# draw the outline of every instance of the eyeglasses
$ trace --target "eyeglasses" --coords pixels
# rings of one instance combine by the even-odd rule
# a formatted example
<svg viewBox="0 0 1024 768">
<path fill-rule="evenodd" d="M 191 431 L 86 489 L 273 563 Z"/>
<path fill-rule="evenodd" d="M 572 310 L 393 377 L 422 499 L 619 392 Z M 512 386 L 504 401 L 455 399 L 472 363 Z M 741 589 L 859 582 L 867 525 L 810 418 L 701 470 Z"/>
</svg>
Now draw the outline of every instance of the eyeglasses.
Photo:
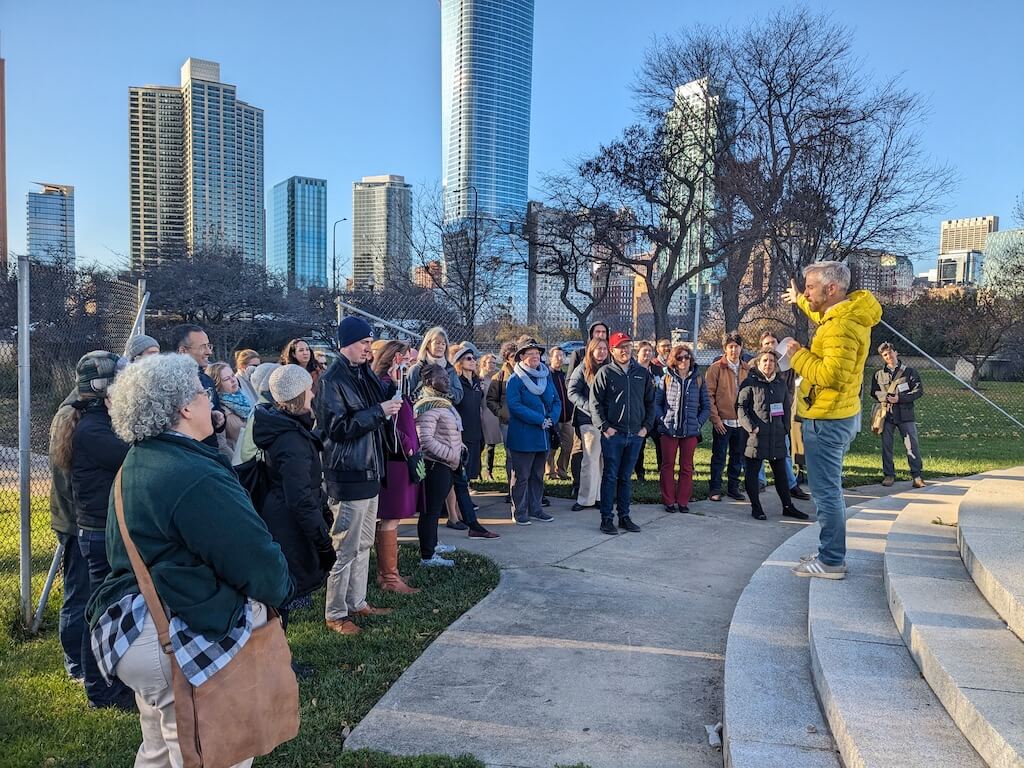
<svg viewBox="0 0 1024 768">
<path fill-rule="evenodd" d="M 212 343 L 206 343 L 204 344 L 189 346 L 185 348 L 190 350 L 197 348 L 203 350 L 212 352 L 214 348 Z"/>
</svg>

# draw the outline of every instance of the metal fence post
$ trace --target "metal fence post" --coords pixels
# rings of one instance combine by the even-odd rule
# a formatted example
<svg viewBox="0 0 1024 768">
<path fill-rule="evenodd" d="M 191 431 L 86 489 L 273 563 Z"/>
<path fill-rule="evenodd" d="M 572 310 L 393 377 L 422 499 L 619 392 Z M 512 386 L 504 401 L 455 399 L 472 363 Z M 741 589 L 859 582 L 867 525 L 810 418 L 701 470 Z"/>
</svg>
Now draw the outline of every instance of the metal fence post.
<svg viewBox="0 0 1024 768">
<path fill-rule="evenodd" d="M 145 308 L 148 300 L 146 287 L 147 283 L 145 278 L 140 278 L 137 283 L 137 301 L 136 305 L 138 314 L 136 322 L 137 334 L 141 335 L 145 334 Z"/>
<path fill-rule="evenodd" d="M 26 627 L 30 625 L 32 618 L 31 569 L 31 464 L 30 427 L 31 384 L 30 377 L 30 302 L 29 281 L 30 263 L 26 253 L 18 256 L 18 429 L 19 465 L 20 550 L 20 603 L 22 619 Z"/>
</svg>

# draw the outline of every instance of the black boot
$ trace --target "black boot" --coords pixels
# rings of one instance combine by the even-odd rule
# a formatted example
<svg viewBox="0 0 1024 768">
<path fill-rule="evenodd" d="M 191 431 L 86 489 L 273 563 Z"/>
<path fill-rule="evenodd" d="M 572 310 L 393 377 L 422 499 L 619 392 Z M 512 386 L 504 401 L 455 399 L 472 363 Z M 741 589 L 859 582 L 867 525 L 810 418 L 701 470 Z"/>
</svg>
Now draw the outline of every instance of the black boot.
<svg viewBox="0 0 1024 768">
<path fill-rule="evenodd" d="M 617 535 L 617 531 L 611 518 L 602 518 L 600 529 L 601 532 L 609 535 Z"/>
<path fill-rule="evenodd" d="M 619 528 L 629 532 L 639 532 L 641 531 L 640 527 L 633 522 L 629 516 L 619 517 Z"/>
</svg>

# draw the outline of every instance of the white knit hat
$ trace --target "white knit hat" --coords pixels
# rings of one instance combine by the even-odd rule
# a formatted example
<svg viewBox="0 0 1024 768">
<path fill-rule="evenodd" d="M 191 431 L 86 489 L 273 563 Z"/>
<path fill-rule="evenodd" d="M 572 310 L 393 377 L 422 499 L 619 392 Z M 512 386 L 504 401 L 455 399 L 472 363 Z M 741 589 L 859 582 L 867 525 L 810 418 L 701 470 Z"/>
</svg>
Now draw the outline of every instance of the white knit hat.
<svg viewBox="0 0 1024 768">
<path fill-rule="evenodd" d="M 308 371 L 294 363 L 278 367 L 269 377 L 269 388 L 275 403 L 287 403 L 305 393 L 312 385 L 312 378 Z"/>
</svg>

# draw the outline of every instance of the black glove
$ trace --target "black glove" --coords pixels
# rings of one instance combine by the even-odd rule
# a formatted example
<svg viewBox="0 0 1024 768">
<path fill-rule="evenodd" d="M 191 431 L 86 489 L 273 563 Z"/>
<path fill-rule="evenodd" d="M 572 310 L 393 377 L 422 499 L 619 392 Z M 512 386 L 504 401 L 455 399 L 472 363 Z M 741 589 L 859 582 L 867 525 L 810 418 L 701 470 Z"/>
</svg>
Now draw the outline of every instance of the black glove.
<svg viewBox="0 0 1024 768">
<path fill-rule="evenodd" d="M 319 561 L 320 569 L 326 572 L 330 571 L 337 560 L 337 554 L 332 545 L 328 543 L 317 548 L 317 554 Z"/>
</svg>

